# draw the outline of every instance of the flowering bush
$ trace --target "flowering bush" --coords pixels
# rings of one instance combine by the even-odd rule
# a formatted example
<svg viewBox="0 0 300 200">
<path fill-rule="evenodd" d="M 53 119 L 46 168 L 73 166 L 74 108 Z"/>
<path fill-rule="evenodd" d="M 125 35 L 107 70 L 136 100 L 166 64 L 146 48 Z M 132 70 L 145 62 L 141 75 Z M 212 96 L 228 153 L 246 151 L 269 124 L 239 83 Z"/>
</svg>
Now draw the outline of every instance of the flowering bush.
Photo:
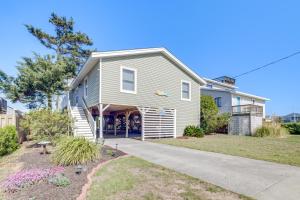
<svg viewBox="0 0 300 200">
<path fill-rule="evenodd" d="M 29 185 L 31 185 L 55 175 L 59 173 L 63 172 L 64 168 L 62 167 L 51 167 L 53 168 L 38 169 L 38 168 L 20 171 L 8 177 L 3 183 L 4 190 L 8 192 L 14 192 Z"/>
</svg>

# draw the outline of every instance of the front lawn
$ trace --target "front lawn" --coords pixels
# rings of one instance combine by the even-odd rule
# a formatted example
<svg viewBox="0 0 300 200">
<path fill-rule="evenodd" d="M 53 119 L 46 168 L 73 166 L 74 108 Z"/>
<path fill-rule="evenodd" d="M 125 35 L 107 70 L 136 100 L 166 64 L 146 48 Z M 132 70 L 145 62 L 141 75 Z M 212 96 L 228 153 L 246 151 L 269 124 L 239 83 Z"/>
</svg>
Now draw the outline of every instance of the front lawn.
<svg viewBox="0 0 300 200">
<path fill-rule="evenodd" d="M 166 139 L 152 140 L 153 142 L 184 147 L 205 151 L 215 152 L 238 156 L 246 157 L 260 160 L 264 160 L 269 161 L 298 166 L 300 166 L 300 136 L 293 135 L 286 138 L 274 138 L 268 137 L 262 138 L 246 136 L 215 135 L 210 135 L 203 138 L 173 139 Z"/>
<path fill-rule="evenodd" d="M 112 161 L 99 170 L 93 178 L 93 181 L 90 189 L 89 189 L 87 198 L 88 200 L 109 199 L 113 200 L 118 199 L 143 199 L 147 200 L 170 199 L 190 199 L 188 200 L 197 199 L 218 199 L 222 200 L 233 199 L 248 199 L 248 198 L 226 190 L 208 183 L 199 180 L 176 172 L 134 157 L 127 157 Z"/>
</svg>

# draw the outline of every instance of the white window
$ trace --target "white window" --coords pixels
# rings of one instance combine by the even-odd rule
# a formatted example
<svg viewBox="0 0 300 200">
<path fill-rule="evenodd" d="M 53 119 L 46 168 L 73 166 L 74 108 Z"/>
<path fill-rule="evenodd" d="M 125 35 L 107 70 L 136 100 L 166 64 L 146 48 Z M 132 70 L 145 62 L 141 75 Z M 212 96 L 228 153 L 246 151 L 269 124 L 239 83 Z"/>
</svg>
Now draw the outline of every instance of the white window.
<svg viewBox="0 0 300 200">
<path fill-rule="evenodd" d="M 120 91 L 122 92 L 136 94 L 137 92 L 137 70 L 132 68 L 124 67 L 122 66 L 120 69 Z"/>
<path fill-rule="evenodd" d="M 215 100 L 215 105 L 216 103 L 217 107 L 220 107 L 218 108 L 222 107 L 222 98 L 221 97 L 217 97 L 213 100 Z"/>
<path fill-rule="evenodd" d="M 182 80 L 181 83 L 181 100 L 185 100 L 190 101 L 191 99 L 191 83 L 188 81 L 186 81 Z"/>
<path fill-rule="evenodd" d="M 84 97 L 87 97 L 88 91 L 88 80 L 87 76 L 84 80 Z"/>
</svg>

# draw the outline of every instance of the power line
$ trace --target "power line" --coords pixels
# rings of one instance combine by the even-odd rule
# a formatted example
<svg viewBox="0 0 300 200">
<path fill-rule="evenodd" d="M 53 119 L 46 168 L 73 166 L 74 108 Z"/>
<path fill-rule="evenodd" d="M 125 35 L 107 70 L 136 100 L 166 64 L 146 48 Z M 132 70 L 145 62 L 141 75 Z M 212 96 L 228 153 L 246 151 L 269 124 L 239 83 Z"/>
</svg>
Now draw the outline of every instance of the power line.
<svg viewBox="0 0 300 200">
<path fill-rule="evenodd" d="M 248 74 L 254 72 L 263 68 L 265 68 L 269 66 L 280 62 L 287 59 L 297 55 L 300 54 L 300 51 L 296 51 L 298 52 L 295 52 L 289 55 L 273 61 L 271 62 L 256 68 L 251 70 L 238 75 L 233 77 L 234 78 L 236 79 L 237 78 Z"/>
</svg>

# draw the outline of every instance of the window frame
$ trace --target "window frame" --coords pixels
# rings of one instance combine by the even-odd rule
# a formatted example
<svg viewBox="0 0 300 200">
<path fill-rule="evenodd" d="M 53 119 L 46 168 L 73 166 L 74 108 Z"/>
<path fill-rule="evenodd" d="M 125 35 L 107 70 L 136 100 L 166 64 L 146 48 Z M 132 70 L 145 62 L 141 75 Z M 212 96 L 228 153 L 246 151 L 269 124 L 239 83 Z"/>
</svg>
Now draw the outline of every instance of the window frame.
<svg viewBox="0 0 300 200">
<path fill-rule="evenodd" d="M 120 92 L 125 93 L 133 94 L 137 94 L 137 70 L 138 69 L 124 66 L 121 66 L 120 69 Z M 126 70 L 133 71 L 134 73 L 134 88 L 133 92 L 132 90 L 129 90 L 123 89 L 123 72 L 124 68 Z"/>
<path fill-rule="evenodd" d="M 87 95 L 88 91 L 88 77 L 85 77 L 84 80 L 84 98 L 88 98 L 87 97 L 88 93 Z"/>
<path fill-rule="evenodd" d="M 181 100 L 184 101 L 191 101 L 191 82 L 190 81 L 182 80 L 181 81 L 181 92 L 180 90 L 181 94 Z M 183 83 L 187 83 L 189 86 L 189 98 L 184 98 L 183 95 Z"/>
<path fill-rule="evenodd" d="M 222 97 L 215 97 L 214 100 L 217 107 L 220 108 L 222 107 Z"/>
</svg>

